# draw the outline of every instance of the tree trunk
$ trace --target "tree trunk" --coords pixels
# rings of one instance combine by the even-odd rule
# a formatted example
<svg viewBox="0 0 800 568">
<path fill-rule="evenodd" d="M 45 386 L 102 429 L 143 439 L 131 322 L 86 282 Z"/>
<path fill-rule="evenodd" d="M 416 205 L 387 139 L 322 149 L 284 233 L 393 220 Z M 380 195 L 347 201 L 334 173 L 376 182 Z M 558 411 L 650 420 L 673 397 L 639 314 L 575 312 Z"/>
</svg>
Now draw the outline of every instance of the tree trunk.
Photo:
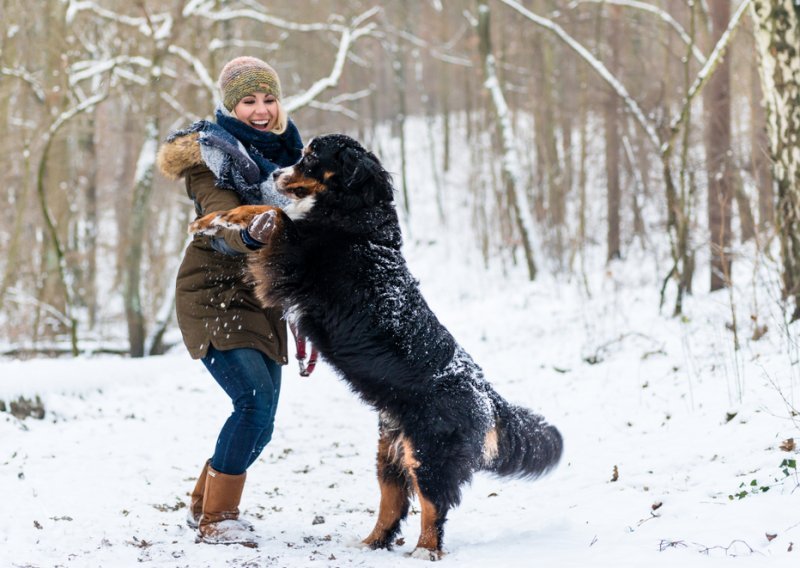
<svg viewBox="0 0 800 568">
<path fill-rule="evenodd" d="M 792 320 L 800 319 L 800 153 L 797 148 L 800 137 L 800 52 L 800 7 L 792 0 L 755 0 L 752 5 L 752 13 L 756 26 L 755 36 L 757 49 L 760 59 L 760 71 L 767 112 L 767 124 L 770 152 L 778 195 L 777 220 L 783 266 L 783 292 L 785 297 L 795 299 Z"/>
<path fill-rule="evenodd" d="M 751 140 L 750 163 L 752 176 L 756 185 L 758 197 L 758 223 L 759 231 L 764 231 L 769 227 L 774 225 L 775 211 L 775 193 L 772 173 L 770 168 L 769 145 L 767 133 L 767 122 L 765 110 L 762 102 L 763 94 L 759 77 L 757 58 L 753 58 L 751 65 L 750 128 Z"/>
<path fill-rule="evenodd" d="M 530 208 L 525 190 L 519 182 L 519 173 L 512 168 L 519 166 L 520 162 L 514 143 L 515 139 L 507 106 L 495 72 L 495 65 L 491 47 L 490 26 L 490 11 L 486 0 L 478 0 L 478 25 L 479 47 L 487 87 L 491 92 L 495 110 L 497 132 L 503 146 L 502 171 L 505 192 L 513 213 L 524 251 L 529 279 L 534 281 L 537 272 L 532 241 L 534 231 Z"/>
<path fill-rule="evenodd" d="M 605 146 L 605 160 L 607 180 L 607 260 L 621 258 L 620 225 L 621 192 L 620 183 L 620 140 L 618 118 L 618 96 L 614 91 L 609 91 L 604 108 Z M 619 76 L 620 64 L 620 49 L 619 45 L 621 29 L 621 8 L 617 6 L 609 6 L 610 27 L 608 37 L 611 63 L 609 67 L 614 76 Z"/>
<path fill-rule="evenodd" d="M 410 215 L 410 197 L 408 192 L 406 150 L 407 145 L 405 127 L 407 115 L 406 82 L 406 75 L 405 48 L 402 38 L 397 38 L 390 48 L 394 59 L 392 63 L 393 75 L 398 107 L 395 116 L 395 127 L 400 143 L 400 170 L 401 191 L 403 198 L 403 211 L 408 219 Z M 409 16 L 409 9 L 406 0 L 402 0 L 400 8 L 401 12 L 400 17 L 408 30 Z"/>
<path fill-rule="evenodd" d="M 730 86 L 730 59 L 733 54 L 729 52 L 709 81 L 704 97 L 707 115 L 706 142 L 706 160 L 708 180 L 708 224 L 710 236 L 710 290 L 714 291 L 730 285 L 731 271 L 730 245 L 731 241 L 731 220 L 733 196 L 731 174 L 731 109 Z M 712 26 L 712 45 L 715 45 L 725 31 L 730 19 L 730 2 L 710 2 Z"/>
<path fill-rule="evenodd" d="M 126 260 L 124 287 L 124 301 L 128 331 L 131 357 L 143 357 L 145 353 L 145 320 L 141 296 L 142 262 L 144 254 L 146 224 L 148 217 L 148 206 L 153 186 L 153 178 L 158 141 L 159 123 L 157 112 L 152 104 L 147 107 L 152 112 L 146 122 L 145 140 L 142 144 L 138 160 L 133 193 L 129 231 L 129 243 Z M 153 100 L 157 100 L 155 92 L 148 95 Z"/>
<path fill-rule="evenodd" d="M 87 310 L 89 328 L 94 329 L 98 313 L 96 280 L 97 270 L 97 240 L 99 217 L 98 219 L 97 166 L 97 155 L 95 138 L 96 132 L 96 124 L 95 113 L 89 116 L 89 127 L 80 139 L 80 143 L 85 156 L 81 176 L 86 179 L 85 192 L 85 218 L 83 222 L 83 242 L 81 247 L 85 252 L 85 269 L 81 296 Z"/>
</svg>

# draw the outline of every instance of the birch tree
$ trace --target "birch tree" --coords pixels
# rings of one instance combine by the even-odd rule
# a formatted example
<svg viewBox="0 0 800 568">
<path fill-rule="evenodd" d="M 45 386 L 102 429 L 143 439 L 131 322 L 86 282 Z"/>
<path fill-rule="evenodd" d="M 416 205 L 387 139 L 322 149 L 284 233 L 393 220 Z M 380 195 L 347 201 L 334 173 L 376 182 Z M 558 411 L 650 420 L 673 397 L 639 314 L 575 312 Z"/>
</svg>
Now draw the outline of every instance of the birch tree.
<svg viewBox="0 0 800 568">
<path fill-rule="evenodd" d="M 755 25 L 756 47 L 760 63 L 760 74 L 766 109 L 770 155 L 773 163 L 773 176 L 777 185 L 777 226 L 780 239 L 783 270 L 783 292 L 786 299 L 793 300 L 792 322 L 800 317 L 800 47 L 800 6 L 793 0 L 753 0 L 751 12 Z"/>
</svg>

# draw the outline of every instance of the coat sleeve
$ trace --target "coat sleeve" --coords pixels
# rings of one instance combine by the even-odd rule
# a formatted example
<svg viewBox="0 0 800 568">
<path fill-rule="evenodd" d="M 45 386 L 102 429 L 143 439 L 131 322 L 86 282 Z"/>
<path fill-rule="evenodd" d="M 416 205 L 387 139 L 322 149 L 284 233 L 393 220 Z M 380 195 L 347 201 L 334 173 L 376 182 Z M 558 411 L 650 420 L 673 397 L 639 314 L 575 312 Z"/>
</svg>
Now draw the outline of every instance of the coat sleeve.
<svg viewBox="0 0 800 568">
<path fill-rule="evenodd" d="M 199 215 L 204 215 L 215 212 L 225 211 L 243 205 L 234 191 L 217 187 L 215 183 L 215 175 L 204 165 L 196 165 L 185 172 L 185 179 L 187 194 L 194 200 Z M 243 241 L 239 230 L 233 229 L 221 229 L 216 238 L 221 238 L 226 246 L 213 246 L 216 250 L 229 254 L 227 248 L 237 253 L 247 253 L 253 251 Z"/>
</svg>

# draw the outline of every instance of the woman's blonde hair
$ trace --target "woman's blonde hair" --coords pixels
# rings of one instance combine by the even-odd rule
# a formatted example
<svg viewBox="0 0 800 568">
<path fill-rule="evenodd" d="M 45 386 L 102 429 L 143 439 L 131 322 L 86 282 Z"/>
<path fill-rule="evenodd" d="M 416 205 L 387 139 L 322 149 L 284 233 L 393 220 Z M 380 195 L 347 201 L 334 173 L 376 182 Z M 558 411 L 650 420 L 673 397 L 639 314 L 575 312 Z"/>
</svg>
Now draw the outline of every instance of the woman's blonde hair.
<svg viewBox="0 0 800 568">
<path fill-rule="evenodd" d="M 271 131 L 275 134 L 279 135 L 285 132 L 288 125 L 288 115 L 284 109 L 283 105 L 280 99 L 276 99 L 278 110 L 278 114 L 275 126 Z"/>
</svg>

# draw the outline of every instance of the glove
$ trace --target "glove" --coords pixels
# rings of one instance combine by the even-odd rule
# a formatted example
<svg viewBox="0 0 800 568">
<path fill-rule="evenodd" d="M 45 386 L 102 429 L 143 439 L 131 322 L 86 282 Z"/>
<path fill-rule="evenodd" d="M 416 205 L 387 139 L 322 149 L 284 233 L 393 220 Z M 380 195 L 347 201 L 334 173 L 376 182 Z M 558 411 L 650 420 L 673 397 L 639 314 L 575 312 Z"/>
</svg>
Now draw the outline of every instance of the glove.
<svg viewBox="0 0 800 568">
<path fill-rule="evenodd" d="M 270 235 L 275 226 L 275 219 L 276 215 L 275 211 L 269 210 L 258 215 L 252 219 L 247 228 L 242 231 L 242 237 L 245 243 L 252 248 L 260 248 L 267 242 Z M 252 247 L 251 243 L 257 246 Z"/>
</svg>

